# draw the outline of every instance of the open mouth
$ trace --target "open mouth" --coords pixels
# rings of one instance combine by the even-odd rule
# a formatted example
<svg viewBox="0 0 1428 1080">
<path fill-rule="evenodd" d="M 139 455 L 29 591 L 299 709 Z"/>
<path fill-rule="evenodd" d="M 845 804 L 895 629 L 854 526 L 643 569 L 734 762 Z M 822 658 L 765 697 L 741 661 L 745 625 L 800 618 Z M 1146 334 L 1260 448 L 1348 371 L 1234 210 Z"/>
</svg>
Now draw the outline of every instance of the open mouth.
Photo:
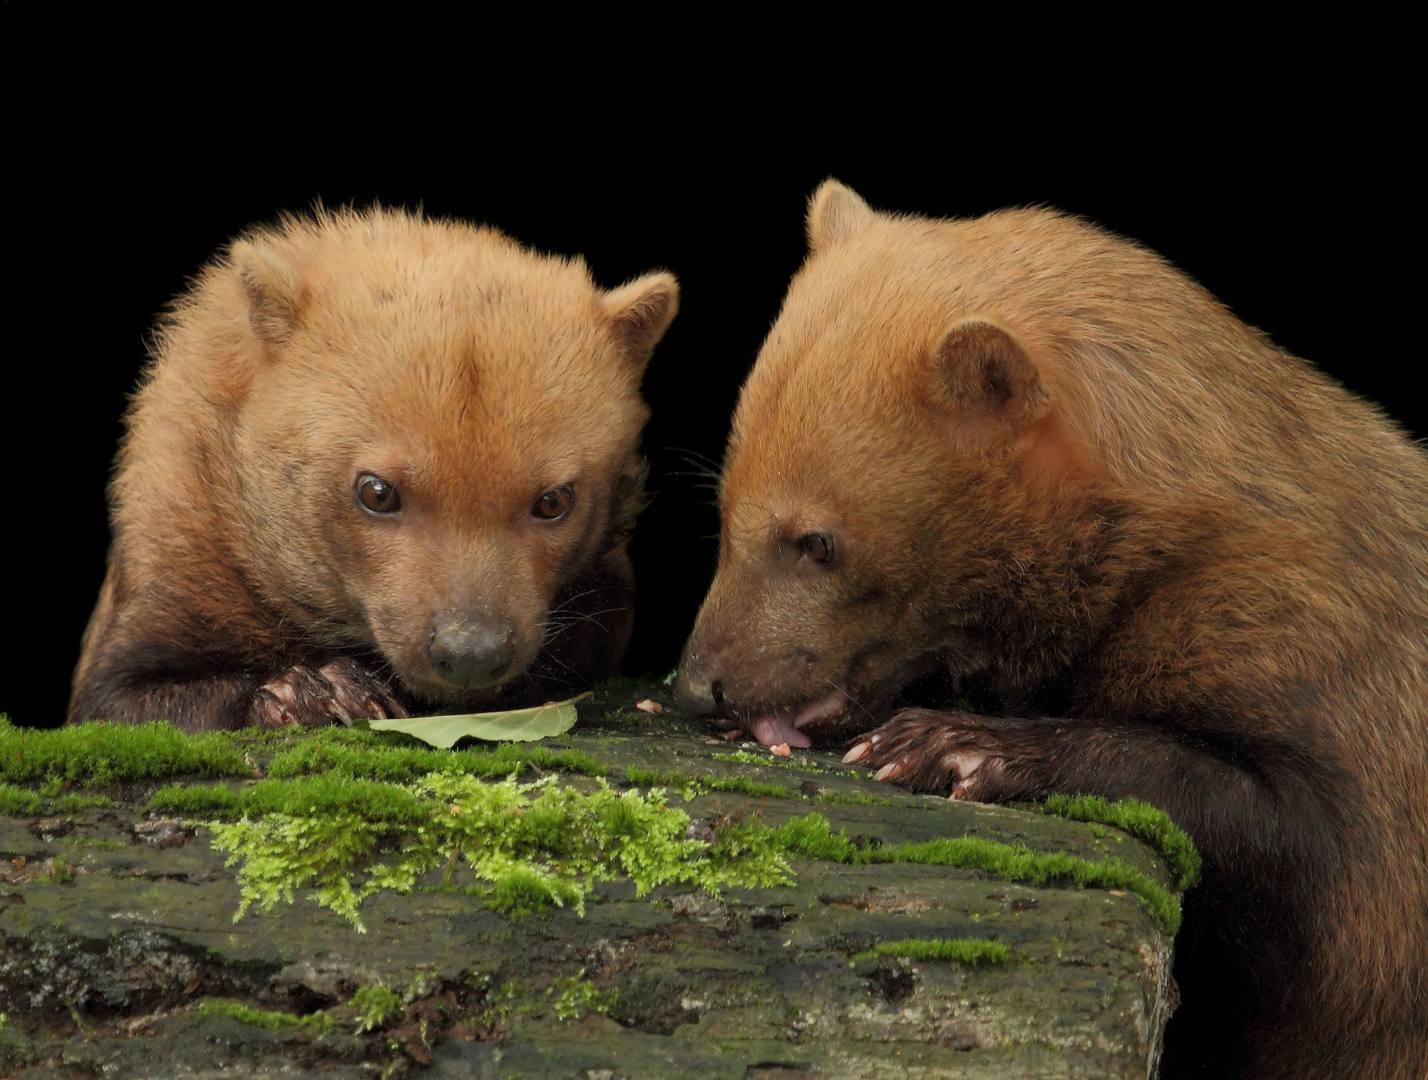
<svg viewBox="0 0 1428 1080">
<path fill-rule="evenodd" d="M 743 726 L 763 745 L 808 748 L 813 742 L 802 728 L 815 727 L 844 715 L 849 701 L 847 690 L 839 686 L 828 694 L 796 710 L 787 710 L 754 718 L 744 722 Z"/>
<path fill-rule="evenodd" d="M 754 709 L 736 711 L 719 725 L 726 728 L 726 738 L 736 738 L 746 731 L 766 747 L 810 748 L 815 738 L 839 741 L 883 723 L 900 707 L 909 705 L 945 709 L 955 694 L 944 659 L 935 652 L 869 677 L 870 671 L 845 675 L 829 693 L 795 707 L 764 712 Z"/>
</svg>

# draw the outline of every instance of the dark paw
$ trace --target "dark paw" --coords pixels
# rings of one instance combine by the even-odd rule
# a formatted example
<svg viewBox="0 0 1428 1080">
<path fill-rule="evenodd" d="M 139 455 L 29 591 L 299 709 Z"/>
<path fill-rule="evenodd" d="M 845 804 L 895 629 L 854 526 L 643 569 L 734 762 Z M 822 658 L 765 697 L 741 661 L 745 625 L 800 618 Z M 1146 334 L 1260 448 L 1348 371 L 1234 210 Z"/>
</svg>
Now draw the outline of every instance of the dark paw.
<svg viewBox="0 0 1428 1080">
<path fill-rule="evenodd" d="M 920 792 L 948 792 L 951 798 L 988 802 L 1014 797 L 1008 789 L 1008 747 L 997 722 L 973 714 L 912 708 L 900 711 L 891 721 L 865 735 L 843 759 L 878 769 L 875 777 Z"/>
<path fill-rule="evenodd" d="M 380 719 L 409 716 L 408 712 L 393 695 L 387 684 L 350 659 L 338 658 L 315 668 L 296 664 L 254 692 L 251 710 L 252 724 L 265 727 L 320 726 L 336 722 L 350 726 L 355 718 Z"/>
</svg>

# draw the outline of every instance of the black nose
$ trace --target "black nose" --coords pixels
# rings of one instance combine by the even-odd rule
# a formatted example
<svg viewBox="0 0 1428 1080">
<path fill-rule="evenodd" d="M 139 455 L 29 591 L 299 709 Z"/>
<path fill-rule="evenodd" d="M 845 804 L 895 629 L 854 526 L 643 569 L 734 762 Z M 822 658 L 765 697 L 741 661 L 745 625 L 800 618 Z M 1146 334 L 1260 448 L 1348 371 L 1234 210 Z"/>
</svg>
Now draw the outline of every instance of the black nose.
<svg viewBox="0 0 1428 1080">
<path fill-rule="evenodd" d="M 678 701 L 686 710 L 696 715 L 707 716 L 717 712 L 723 700 L 722 683 L 716 679 L 711 681 L 691 663 L 682 666 L 676 679 L 674 690 Z"/>
<path fill-rule="evenodd" d="M 433 667 L 443 680 L 463 689 L 476 689 L 492 685 L 508 673 L 515 656 L 515 630 L 504 622 L 481 622 L 453 619 L 438 623 L 433 630 L 429 652 Z"/>
</svg>

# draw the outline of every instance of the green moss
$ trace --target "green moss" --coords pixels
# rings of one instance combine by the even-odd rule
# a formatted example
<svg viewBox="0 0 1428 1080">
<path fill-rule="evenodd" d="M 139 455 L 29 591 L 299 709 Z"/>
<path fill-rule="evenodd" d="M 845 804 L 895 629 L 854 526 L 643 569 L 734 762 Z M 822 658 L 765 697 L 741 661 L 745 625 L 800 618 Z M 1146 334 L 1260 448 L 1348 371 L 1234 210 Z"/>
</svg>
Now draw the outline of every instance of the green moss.
<svg viewBox="0 0 1428 1080">
<path fill-rule="evenodd" d="M 888 956 L 901 957 L 924 961 L 951 961 L 970 966 L 1007 963 L 1011 957 L 1006 945 L 982 939 L 968 938 L 950 939 L 936 938 L 932 939 L 906 939 L 882 942 L 870 949 L 854 955 L 851 960 Z"/>
<path fill-rule="evenodd" d="M 902 862 L 976 869 L 995 874 L 1005 880 L 1038 884 L 1072 884 L 1084 888 L 1123 889 L 1138 895 L 1169 936 L 1173 936 L 1179 927 L 1181 915 L 1179 904 L 1171 894 L 1143 872 L 1114 857 L 1098 860 L 1089 860 L 1062 853 L 1036 851 L 1021 845 L 1009 845 L 976 837 L 962 837 L 897 846 L 872 853 L 872 861 Z"/>
<path fill-rule="evenodd" d="M 111 800 L 105 797 L 82 794 L 48 795 L 10 784 L 0 783 L 0 815 L 17 816 L 35 816 L 43 814 L 74 814 L 93 807 L 109 807 L 113 805 Z"/>
<path fill-rule="evenodd" d="M 710 790 L 741 794 L 753 797 L 784 798 L 797 797 L 797 793 L 780 784 L 757 781 L 739 777 L 708 777 L 701 780 L 700 784 Z"/>
<path fill-rule="evenodd" d="M 179 784 L 172 784 L 157 790 L 143 809 L 147 811 L 165 815 L 188 816 L 218 815 L 235 816 L 239 813 L 240 796 L 227 787 L 189 787 Z"/>
<path fill-rule="evenodd" d="M 658 786 L 683 790 L 688 789 L 729 792 L 755 797 L 786 798 L 798 797 L 796 793 L 782 785 L 751 780 L 745 778 L 716 776 L 692 777 L 683 774 L 646 769 L 636 766 L 626 768 L 626 779 L 632 784 L 639 786 Z"/>
<path fill-rule="evenodd" d="M 63 840 L 64 844 L 73 848 L 98 851 L 115 851 L 128 850 L 131 845 L 127 842 L 119 840 L 111 840 L 83 835 L 71 835 Z"/>
<path fill-rule="evenodd" d="M 229 733 L 230 737 L 249 748 L 262 750 L 290 748 L 308 743 L 319 743 L 336 746 L 399 749 L 403 748 L 430 749 L 430 745 L 406 733 L 391 731 L 372 731 L 369 720 L 359 719 L 350 727 L 336 725 L 312 728 L 288 728 L 272 729 L 252 727 Z"/>
<path fill-rule="evenodd" d="M 215 847 L 230 853 L 229 865 L 240 864 L 240 918 L 253 906 L 264 912 L 281 900 L 293 902 L 297 888 L 309 889 L 309 899 L 346 917 L 362 930 L 358 906 L 380 888 L 410 892 L 425 873 L 464 865 L 480 883 L 472 887 L 492 908 L 513 915 L 531 914 L 554 905 L 570 905 L 580 913 L 593 881 L 629 877 L 641 896 L 657 885 L 687 883 L 714 891 L 723 886 L 764 886 L 790 882 L 787 860 L 771 829 L 728 824 L 711 845 L 686 837 L 689 815 L 664 805 L 663 791 L 614 793 L 602 779 L 599 791 L 588 794 L 554 785 L 554 777 L 523 786 L 510 779 L 488 784 L 470 776 L 434 773 L 405 788 L 333 776 L 302 781 L 265 781 L 242 792 L 237 805 L 244 815 L 237 823 L 209 822 Z M 381 849 L 403 841 L 394 859 L 378 860 Z M 307 784 L 306 794 L 278 793 Z M 265 789 L 275 795 L 271 801 L 260 798 Z"/>
<path fill-rule="evenodd" d="M 522 980 L 514 979 L 495 985 L 492 975 L 472 973 L 465 982 L 484 996 L 484 1006 L 476 1016 L 479 1022 L 489 1027 L 506 1022 L 525 993 L 525 986 Z"/>
<path fill-rule="evenodd" d="M 980 870 L 1010 881 L 1126 890 L 1138 896 L 1167 933 L 1174 936 L 1182 918 L 1179 904 L 1169 892 L 1144 873 L 1118 859 L 1089 860 L 1062 853 L 1036 851 L 1022 844 L 1012 845 L 977 837 L 962 837 L 884 847 L 860 846 L 843 832 L 833 832 L 827 820 L 817 813 L 791 819 L 778 829 L 778 839 L 790 854 L 853 864 L 882 863 L 912 863 Z"/>
<path fill-rule="evenodd" d="M 896 806 L 901 805 L 894 800 L 868 795 L 864 793 L 848 793 L 832 791 L 820 791 L 814 798 L 818 801 L 836 804 L 863 805 L 872 806 Z"/>
<path fill-rule="evenodd" d="M 581 751 L 571 750 L 551 750 L 537 745 L 523 744 L 505 744 L 492 754 L 497 757 L 509 752 L 510 756 L 518 756 L 527 763 L 543 769 L 575 773 L 593 777 L 602 777 L 608 775 L 608 770 L 589 755 Z"/>
<path fill-rule="evenodd" d="M 553 1011 L 558 1019 L 563 1021 L 577 1019 L 588 1013 L 608 1014 L 614 1007 L 618 996 L 613 992 L 605 992 L 585 981 L 583 972 L 577 976 L 557 978 L 546 991 L 547 996 L 554 995 Z"/>
<path fill-rule="evenodd" d="M 814 764 L 791 758 L 785 759 L 776 757 L 767 753 L 761 755 L 742 750 L 732 752 L 712 754 L 713 759 L 734 763 L 747 764 L 796 770 L 825 775 L 833 771 Z M 853 772 L 835 773 L 835 775 L 862 775 Z"/>
<path fill-rule="evenodd" d="M 239 864 L 240 904 L 233 921 L 238 921 L 253 904 L 265 912 L 282 899 L 292 904 L 297 888 L 311 887 L 310 900 L 338 912 L 363 929 L 355 909 L 364 897 L 354 889 L 350 874 L 354 866 L 374 859 L 385 830 L 352 814 L 344 813 L 315 818 L 276 814 L 256 821 L 245 818 L 232 824 L 209 822 L 214 848 L 231 853 L 226 865 Z"/>
<path fill-rule="evenodd" d="M 866 860 L 862 858 L 867 849 L 858 847 L 846 833 L 833 831 L 827 819 L 820 814 L 812 813 L 792 818 L 777 830 L 778 842 L 791 854 L 808 858 L 845 863 L 858 863 Z"/>
<path fill-rule="evenodd" d="M 171 785 L 157 791 L 144 809 L 155 812 L 190 816 L 211 815 L 228 818 L 274 815 L 317 817 L 336 814 L 350 814 L 372 824 L 417 826 L 428 818 L 430 812 L 407 788 L 397 785 L 355 779 L 338 773 L 292 780 L 262 780 L 236 793 L 225 787 L 187 787 Z"/>
<path fill-rule="evenodd" d="M 681 791 L 690 792 L 700 786 L 693 778 L 672 772 L 649 769 L 631 765 L 625 769 L 627 783 L 635 786 L 671 788 Z"/>
<path fill-rule="evenodd" d="M 377 780 L 393 783 L 408 783 L 432 772 L 459 773 L 484 777 L 501 777 L 520 773 L 530 764 L 542 769 L 594 776 L 605 776 L 606 769 L 584 752 L 551 750 L 537 745 L 509 743 L 500 745 L 490 751 L 442 751 L 409 747 L 354 745 L 349 741 L 310 737 L 292 748 L 278 752 L 268 767 L 268 777 L 282 779 L 337 772 L 353 778 Z"/>
<path fill-rule="evenodd" d="M 157 779 L 186 774 L 212 777 L 249 775 L 251 771 L 236 743 L 219 732 L 189 737 L 164 721 L 136 725 L 94 722 L 41 731 L 18 728 L 0 719 L 0 781 L 35 784 L 60 780 L 83 784 L 104 784 L 125 781 Z"/>
<path fill-rule="evenodd" d="M 733 885 L 740 876 L 760 885 L 791 884 L 793 879 L 788 871 L 787 854 L 776 831 L 754 818 L 724 822 L 716 828 L 716 839 L 703 856 L 709 871 L 705 880 L 697 882 L 711 892 L 717 892 L 717 885 L 726 882 Z"/>
<path fill-rule="evenodd" d="M 775 764 L 770 760 L 771 754 L 752 754 L 745 750 L 734 750 L 733 753 L 723 754 L 710 754 L 715 761 L 732 761 L 736 764 Z"/>
<path fill-rule="evenodd" d="M 354 994 L 349 1003 L 357 1011 L 357 1022 L 356 1031 L 360 1034 L 381 1027 L 390 1016 L 405 1012 L 405 1006 L 400 995 L 386 987 L 378 985 L 362 987 Z"/>
<path fill-rule="evenodd" d="M 740 794 L 752 797 L 769 798 L 789 798 L 796 797 L 796 793 L 782 785 L 751 780 L 739 777 L 708 777 L 700 780 L 699 785 L 709 790 Z"/>
<path fill-rule="evenodd" d="M 0 784 L 0 815 L 13 816 L 33 816 L 39 814 L 43 803 L 42 798 L 35 792 L 9 784 Z"/>
<path fill-rule="evenodd" d="M 1201 870 L 1201 859 L 1189 835 L 1173 823 L 1165 812 L 1139 800 L 1125 799 L 1113 803 L 1100 796 L 1080 795 L 1052 795 L 1039 808 L 1041 812 L 1079 821 L 1112 825 L 1140 839 L 1160 851 L 1176 877 L 1176 888 L 1183 891 L 1199 882 Z"/>
<path fill-rule="evenodd" d="M 539 914 L 552 906 L 579 905 L 585 895 L 578 884 L 527 863 L 518 863 L 498 870 L 491 873 L 491 884 L 486 896 L 488 907 L 510 918 L 521 918 Z"/>
<path fill-rule="evenodd" d="M 353 810 L 373 821 L 416 821 L 422 816 L 397 785 L 352 779 L 344 770 L 288 782 L 271 777 L 237 793 L 224 786 L 209 787 L 169 785 L 156 792 L 144 809 L 156 813 L 195 817 L 208 815 L 229 818 L 275 813 L 299 815 L 315 810 Z M 804 798 L 801 794 L 782 785 L 734 777 L 692 777 L 682 774 L 630 766 L 625 773 L 630 784 L 645 787 L 663 787 L 691 793 L 702 790 L 728 792 L 756 798 Z M 868 805 L 891 805 L 891 801 L 863 795 L 820 792 L 815 798 L 826 802 Z M 460 758 L 460 754 L 433 752 L 435 759 Z"/>
<path fill-rule="evenodd" d="M 330 1031 L 335 1023 L 326 1012 L 317 1012 L 301 1017 L 286 1013 L 259 1009 L 231 1001 L 215 999 L 205 999 L 199 1006 L 200 1015 L 226 1017 L 244 1024 L 272 1031 L 300 1029 L 316 1030 L 320 1034 Z"/>
<path fill-rule="evenodd" d="M 385 750 L 359 749 L 318 742 L 279 754 L 270 766 L 269 777 L 236 793 L 225 787 L 188 787 L 176 784 L 158 790 L 145 808 L 153 812 L 192 816 L 209 815 L 231 818 L 279 813 L 298 816 L 349 810 L 372 822 L 417 824 L 425 820 L 428 812 L 400 781 L 433 774 L 504 776 L 520 771 L 526 763 L 590 775 L 601 775 L 605 769 L 584 753 L 507 744 L 490 753 L 427 751 L 404 748 Z"/>
<path fill-rule="evenodd" d="M 429 811 L 414 793 L 406 786 L 356 779 L 338 773 L 290 780 L 262 780 L 241 791 L 240 812 L 252 816 L 286 814 L 319 817 L 329 814 L 351 813 L 372 824 L 416 825 L 426 820 Z"/>
</svg>

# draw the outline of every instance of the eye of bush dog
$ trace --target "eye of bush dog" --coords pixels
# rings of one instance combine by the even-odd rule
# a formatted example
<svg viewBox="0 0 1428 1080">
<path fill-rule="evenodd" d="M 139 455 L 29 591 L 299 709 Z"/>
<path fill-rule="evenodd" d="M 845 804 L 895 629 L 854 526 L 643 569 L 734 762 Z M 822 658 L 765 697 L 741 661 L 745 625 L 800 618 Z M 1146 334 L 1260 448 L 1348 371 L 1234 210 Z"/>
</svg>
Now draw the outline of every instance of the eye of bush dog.
<svg viewBox="0 0 1428 1080">
<path fill-rule="evenodd" d="M 563 485 L 543 493 L 533 504 L 531 512 L 534 517 L 546 520 L 556 520 L 562 518 L 568 511 L 573 502 L 574 493 L 570 486 Z"/>
<path fill-rule="evenodd" d="M 384 480 L 371 474 L 362 474 L 356 484 L 356 494 L 361 505 L 370 512 L 378 514 L 391 514 L 401 509 L 401 499 L 396 487 Z"/>
<path fill-rule="evenodd" d="M 829 563 L 833 556 L 834 548 L 832 536 L 821 533 L 810 533 L 800 536 L 796 541 L 796 547 L 801 553 L 817 562 L 825 564 Z"/>
</svg>

